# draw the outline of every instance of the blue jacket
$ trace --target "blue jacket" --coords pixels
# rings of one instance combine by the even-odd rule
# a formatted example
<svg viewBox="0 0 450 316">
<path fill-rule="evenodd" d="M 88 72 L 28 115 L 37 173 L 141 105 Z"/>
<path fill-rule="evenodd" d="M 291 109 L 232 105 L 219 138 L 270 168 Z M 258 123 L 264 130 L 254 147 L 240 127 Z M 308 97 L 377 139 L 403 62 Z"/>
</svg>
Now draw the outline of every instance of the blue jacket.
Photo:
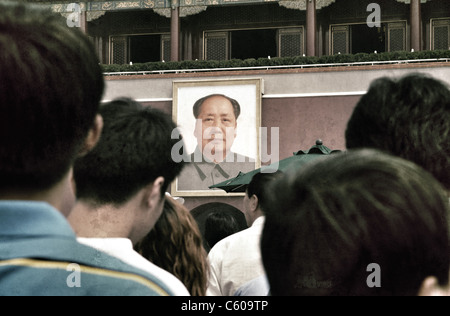
<svg viewBox="0 0 450 316">
<path fill-rule="evenodd" d="M 156 277 L 126 264 L 115 258 L 89 247 L 79 244 L 73 231 L 69 224 L 62 214 L 48 204 L 43 202 L 17 201 L 0 201 L 0 296 L 38 296 L 42 295 L 55 296 L 109 296 L 147 296 L 174 295 Z"/>
</svg>

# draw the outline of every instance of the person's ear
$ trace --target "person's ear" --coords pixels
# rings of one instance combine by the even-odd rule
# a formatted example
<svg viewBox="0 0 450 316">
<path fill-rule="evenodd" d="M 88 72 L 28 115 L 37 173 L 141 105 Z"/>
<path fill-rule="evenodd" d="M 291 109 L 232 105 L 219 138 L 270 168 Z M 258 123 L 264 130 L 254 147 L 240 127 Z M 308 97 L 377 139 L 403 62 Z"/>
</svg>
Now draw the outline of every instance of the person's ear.
<svg viewBox="0 0 450 316">
<path fill-rule="evenodd" d="M 445 287 L 440 286 L 438 281 L 436 277 L 430 276 L 429 275 L 423 282 L 419 291 L 418 296 L 450 296 L 450 286 L 446 285 Z"/>
<path fill-rule="evenodd" d="M 164 194 L 163 196 L 161 192 L 165 181 L 163 177 L 158 177 L 149 188 L 148 192 L 145 198 L 145 202 L 147 207 L 152 210 L 156 208 L 161 202 L 164 198 Z"/>
<path fill-rule="evenodd" d="M 255 194 L 250 197 L 250 207 L 251 211 L 255 212 L 258 208 L 259 201 L 257 196 Z"/>
<path fill-rule="evenodd" d="M 87 136 L 78 154 L 80 157 L 85 155 L 95 147 L 99 140 L 102 132 L 103 126 L 103 119 L 101 115 L 97 114 L 96 116 L 93 124 L 89 131 Z"/>
</svg>

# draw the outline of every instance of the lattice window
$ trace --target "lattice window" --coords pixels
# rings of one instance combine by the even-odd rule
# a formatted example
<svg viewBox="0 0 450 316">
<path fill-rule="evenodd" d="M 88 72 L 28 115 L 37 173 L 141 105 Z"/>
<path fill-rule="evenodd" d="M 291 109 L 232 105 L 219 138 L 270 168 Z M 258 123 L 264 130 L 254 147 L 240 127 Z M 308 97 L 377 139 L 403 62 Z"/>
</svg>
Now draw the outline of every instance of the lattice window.
<svg viewBox="0 0 450 316">
<path fill-rule="evenodd" d="M 270 27 L 276 24 L 292 22 L 297 23 L 299 19 L 299 10 L 290 10 L 282 7 L 277 3 L 269 3 L 257 5 L 256 5 L 226 6 L 210 6 L 207 11 L 203 13 L 199 24 L 203 27 L 214 27 L 215 29 L 226 28 L 234 28 L 243 26 L 258 25 L 268 27 Z"/>
<path fill-rule="evenodd" d="M 450 50 L 450 19 L 441 19 L 439 20 L 434 20 L 432 23 L 432 49 L 435 50 Z"/>
<path fill-rule="evenodd" d="M 303 28 L 290 28 L 286 29 L 280 29 L 278 32 L 278 40 L 279 46 L 278 44 L 279 49 L 278 56 L 281 57 L 289 57 L 302 55 L 304 52 L 304 33 Z"/>
<path fill-rule="evenodd" d="M 171 59 L 171 39 L 170 35 L 162 35 L 161 38 L 161 54 L 162 60 L 166 61 L 170 61 Z"/>
<path fill-rule="evenodd" d="M 349 37 L 349 33 L 350 27 L 348 26 L 332 26 L 331 29 L 331 55 L 339 54 L 348 54 L 350 50 L 349 48 L 350 44 Z"/>
<path fill-rule="evenodd" d="M 406 22 L 396 22 L 392 23 L 388 23 L 388 51 L 391 52 L 398 51 L 402 51 L 406 50 Z"/>
<path fill-rule="evenodd" d="M 128 61 L 128 37 L 126 36 L 112 36 L 110 39 L 110 64 L 126 64 Z"/>
<path fill-rule="evenodd" d="M 229 32 L 205 32 L 204 59 L 207 60 L 227 60 L 229 55 Z"/>
</svg>

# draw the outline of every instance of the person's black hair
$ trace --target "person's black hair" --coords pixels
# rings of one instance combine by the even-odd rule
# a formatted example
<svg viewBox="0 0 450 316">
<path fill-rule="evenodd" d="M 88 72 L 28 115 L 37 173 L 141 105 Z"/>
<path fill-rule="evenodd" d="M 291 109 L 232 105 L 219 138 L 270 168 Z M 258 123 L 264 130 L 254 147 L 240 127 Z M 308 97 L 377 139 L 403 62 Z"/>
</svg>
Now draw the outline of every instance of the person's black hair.
<svg viewBox="0 0 450 316">
<path fill-rule="evenodd" d="M 20 2 L 0 2 L 0 188 L 43 190 L 48 189 L 62 179 L 69 169 L 80 149 L 89 129 L 94 123 L 104 88 L 103 74 L 93 46 L 88 38 L 78 28 L 69 28 L 63 17 L 33 5 Z"/>
<path fill-rule="evenodd" d="M 226 99 L 231 103 L 236 120 L 237 120 L 240 115 L 241 111 L 241 109 L 240 105 L 238 101 L 232 98 L 222 94 L 212 94 L 201 98 L 194 103 L 193 110 L 194 117 L 197 119 L 200 113 L 201 109 L 201 107 L 206 100 L 212 97 L 218 97 L 216 96 L 222 97 Z"/>
<path fill-rule="evenodd" d="M 262 258 L 273 295 L 417 295 L 423 281 L 430 276 L 435 276 L 442 287 L 449 282 L 450 251 L 448 226 L 449 204 L 445 189 L 429 172 L 412 162 L 374 150 L 364 149 L 329 156 L 275 182 L 270 191 L 272 196 L 264 227 L 261 243 Z M 381 287 L 370 285 L 372 270 L 367 268 L 372 264 L 378 264 Z"/>
<path fill-rule="evenodd" d="M 260 172 L 254 175 L 251 180 L 246 189 L 246 193 L 249 198 L 255 195 L 258 199 L 258 205 L 261 210 L 265 213 L 267 202 L 268 204 L 269 195 L 267 191 L 269 187 L 270 183 L 278 179 L 283 176 L 283 172 L 279 170 L 269 173 Z"/>
<path fill-rule="evenodd" d="M 203 239 L 204 243 L 203 244 L 206 251 L 208 252 L 210 251 L 210 247 L 207 241 L 206 234 L 206 221 L 212 213 L 226 213 L 233 217 L 236 222 L 237 222 L 239 230 L 240 231 L 248 228 L 247 222 L 244 213 L 240 210 L 234 206 L 227 203 L 219 202 L 209 202 L 197 206 L 190 211 L 194 217 L 200 229 Z"/>
<path fill-rule="evenodd" d="M 205 221 L 205 237 L 207 242 L 210 249 L 218 242 L 226 237 L 238 232 L 242 230 L 238 222 L 232 214 L 225 212 L 216 211 L 209 214 Z"/>
<path fill-rule="evenodd" d="M 415 162 L 433 174 L 445 186 L 450 190 L 450 90 L 446 83 L 425 74 L 412 73 L 399 78 L 382 77 L 373 81 L 368 91 L 357 104 L 348 123 L 345 135 L 346 141 L 346 147 L 350 149 L 367 147 L 379 149 Z"/>
<path fill-rule="evenodd" d="M 171 117 L 160 110 L 142 106 L 132 99 L 122 99 L 101 105 L 100 113 L 104 119 L 104 126 L 102 135 L 99 142 L 95 148 L 85 156 L 77 160 L 74 166 L 74 176 L 78 198 L 92 203 L 120 205 L 127 201 L 141 189 L 145 186 L 151 184 L 157 177 L 162 176 L 165 181 L 160 194 L 164 195 L 169 185 L 181 171 L 184 166 L 183 162 L 175 163 L 171 156 L 171 149 L 179 139 L 171 139 L 171 133 L 177 127 Z"/>
<path fill-rule="evenodd" d="M 138 111 L 143 109 L 143 105 L 140 103 L 130 98 L 126 97 L 117 97 L 111 101 L 101 104 L 101 108 L 100 111 L 104 121 L 111 119 L 115 119 L 118 115 L 122 115 L 129 112 Z"/>
</svg>

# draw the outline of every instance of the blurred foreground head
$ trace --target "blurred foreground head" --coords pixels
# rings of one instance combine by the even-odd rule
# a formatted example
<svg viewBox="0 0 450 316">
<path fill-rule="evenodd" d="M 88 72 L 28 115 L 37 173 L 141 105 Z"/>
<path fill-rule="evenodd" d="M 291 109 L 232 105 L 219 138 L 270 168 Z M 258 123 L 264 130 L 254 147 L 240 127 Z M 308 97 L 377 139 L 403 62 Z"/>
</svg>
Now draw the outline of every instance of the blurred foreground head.
<svg viewBox="0 0 450 316">
<path fill-rule="evenodd" d="M 84 141 L 95 120 L 104 88 L 103 76 L 95 51 L 88 38 L 78 28 L 69 28 L 63 17 L 29 4 L 18 2 L 0 2 L 0 190 L 9 189 L 44 190 L 51 187 L 65 175 L 76 157 L 82 149 Z"/>
<path fill-rule="evenodd" d="M 450 90 L 446 83 L 425 74 L 414 73 L 398 78 L 383 77 L 372 81 L 369 90 L 360 100 L 356 106 L 347 126 L 346 135 L 346 145 L 348 149 L 368 147 L 378 149 L 415 162 L 422 167 L 430 172 L 450 191 Z"/>
<path fill-rule="evenodd" d="M 309 165 L 296 173 L 288 175 L 273 185 L 271 206 L 267 208 L 266 222 L 261 243 L 263 260 L 273 295 L 411 295 L 437 293 L 446 289 L 449 279 L 450 250 L 448 228 L 449 203 L 444 188 L 431 174 L 412 162 L 374 150 L 357 150 L 331 156 Z"/>
</svg>

